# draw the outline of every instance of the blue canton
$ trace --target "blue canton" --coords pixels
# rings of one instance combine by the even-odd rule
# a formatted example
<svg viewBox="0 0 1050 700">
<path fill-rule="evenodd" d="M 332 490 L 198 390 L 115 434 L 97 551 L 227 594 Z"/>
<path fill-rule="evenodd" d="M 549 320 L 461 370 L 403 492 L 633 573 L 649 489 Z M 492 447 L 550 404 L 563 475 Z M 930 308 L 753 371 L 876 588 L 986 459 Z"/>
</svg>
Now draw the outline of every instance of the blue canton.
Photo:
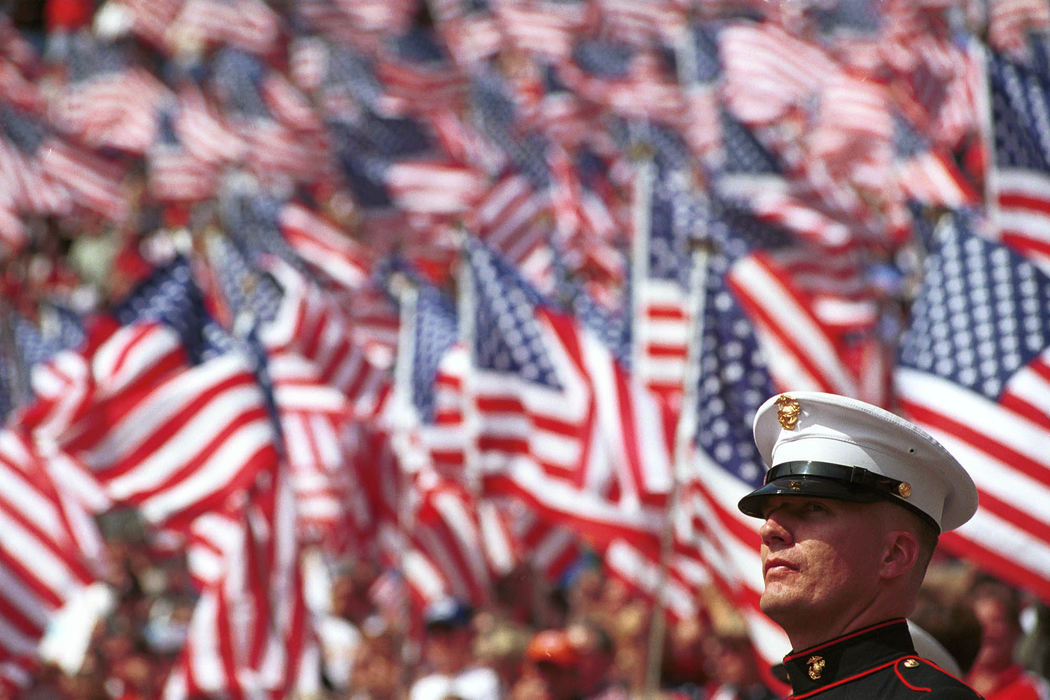
<svg viewBox="0 0 1050 700">
<path fill-rule="evenodd" d="M 998 398 L 1012 375 L 1040 355 L 1050 343 L 1050 279 L 1035 266 L 1010 249 L 975 234 L 964 214 L 946 220 L 939 232 L 938 247 L 926 258 L 924 280 L 911 311 L 911 324 L 902 341 L 899 364 L 945 378 L 994 400 Z"/>
<path fill-rule="evenodd" d="M 522 279 L 513 267 L 475 239 L 469 239 L 467 247 L 467 254 L 473 280 L 473 291 L 475 311 L 473 356 L 478 366 L 485 369 L 516 375 L 530 382 L 556 389 L 561 388 L 552 363 L 545 348 L 541 330 L 535 318 L 535 307 L 542 301 L 538 293 Z"/>
<path fill-rule="evenodd" d="M 707 281 L 707 301 L 703 313 L 700 370 L 700 380 L 697 395 L 697 445 L 719 465 L 753 487 L 760 486 L 766 470 L 753 440 L 752 423 L 758 408 L 775 389 L 751 322 L 723 281 L 731 263 L 726 256 L 717 254 L 710 257 Z"/>
<path fill-rule="evenodd" d="M 434 383 L 440 361 L 458 339 L 458 322 L 454 307 L 441 291 L 425 283 L 417 287 L 415 338 L 411 377 L 412 389 L 412 401 L 423 421 L 428 423 L 434 420 Z"/>
<path fill-rule="evenodd" d="M 1045 173 L 1050 171 L 1050 82 L 1045 77 L 993 53 L 989 66 L 989 82 L 992 106 L 995 155 L 995 160 L 998 165 L 1036 170 Z"/>
</svg>

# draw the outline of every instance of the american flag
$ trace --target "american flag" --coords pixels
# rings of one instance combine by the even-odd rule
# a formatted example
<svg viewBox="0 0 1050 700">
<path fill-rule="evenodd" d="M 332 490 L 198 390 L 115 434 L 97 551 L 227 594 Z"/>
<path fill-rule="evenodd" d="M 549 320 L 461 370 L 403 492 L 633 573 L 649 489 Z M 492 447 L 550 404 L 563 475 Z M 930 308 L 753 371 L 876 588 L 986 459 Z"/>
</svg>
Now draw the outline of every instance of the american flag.
<svg viewBox="0 0 1050 700">
<path fill-rule="evenodd" d="M 118 45 L 92 41 L 78 46 L 70 56 L 71 78 L 54 99 L 52 121 L 65 132 L 78 138 L 87 146 L 95 148 L 110 148 L 136 155 L 142 154 L 156 138 L 156 113 L 171 97 L 171 91 L 145 67 L 135 64 Z"/>
<path fill-rule="evenodd" d="M 101 548 L 101 537 L 86 508 L 72 497 L 60 477 L 49 465 L 59 455 L 45 456 L 29 436 L 10 428 L 0 429 L 0 479 L 4 485 L 0 500 L 0 520 L 3 524 L 0 540 L 0 571 L 4 584 L 0 599 L 0 626 L 4 631 L 0 645 L 0 688 L 16 696 L 29 685 L 33 674 L 41 665 L 39 644 L 50 626 L 65 607 L 86 596 L 88 587 L 101 579 L 106 561 Z"/>
<path fill-rule="evenodd" d="M 664 52 L 651 48 L 637 49 L 625 44 L 606 39 L 582 38 L 577 41 L 572 54 L 572 60 L 559 63 L 558 76 L 582 99 L 603 107 L 627 119 L 652 120 L 667 124 L 679 124 L 685 107 L 677 77 L 671 71 L 672 58 Z"/>
<path fill-rule="evenodd" d="M 635 347 L 632 368 L 636 376 L 648 387 L 676 407 L 680 401 L 688 358 L 689 332 L 693 322 L 690 309 L 689 272 L 691 268 L 692 244 L 703 232 L 695 229 L 707 217 L 706 206 L 692 172 L 674 167 L 665 157 L 660 156 L 640 168 L 636 192 L 644 219 L 634 238 L 638 251 L 634 259 L 635 267 L 632 271 L 633 317 L 632 339 Z"/>
<path fill-rule="evenodd" d="M 770 664 L 778 662 L 789 646 L 782 632 L 758 611 L 758 601 L 763 585 L 758 555 L 760 521 L 741 515 L 736 506 L 738 499 L 761 483 L 765 469 L 754 445 L 751 429 L 755 411 L 765 398 L 780 390 L 811 388 L 854 396 L 858 390 L 855 376 L 847 367 L 836 339 L 815 317 L 806 297 L 790 281 L 790 276 L 773 261 L 780 250 L 790 245 L 790 237 L 745 213 L 714 201 L 706 231 L 715 248 L 707 257 L 705 303 L 690 336 L 700 378 L 696 387 L 688 387 L 682 416 L 692 438 L 686 463 L 680 464 L 681 508 L 675 515 L 676 551 L 680 556 L 691 555 L 682 570 L 704 575 L 705 568 L 733 599 L 749 625 L 757 650 Z"/>
<path fill-rule="evenodd" d="M 687 460 L 678 466 L 680 483 L 679 508 L 673 516 L 677 548 L 695 553 L 736 606 L 749 627 L 751 638 L 762 658 L 769 664 L 778 663 L 790 646 L 782 632 L 758 610 L 758 600 L 763 587 L 759 557 L 759 521 L 742 515 L 736 507 L 738 499 L 761 483 L 765 470 L 753 442 L 751 428 L 754 414 L 761 402 L 778 388 L 770 372 L 768 353 L 763 351 L 746 307 L 740 304 L 738 296 L 748 283 L 746 275 L 747 256 L 732 261 L 720 254 L 712 256 L 708 265 L 705 307 L 699 320 L 699 365 L 700 377 L 691 406 L 683 407 L 684 415 L 696 420 Z"/>
<path fill-rule="evenodd" d="M 292 266 L 280 260 L 274 260 L 268 269 L 283 289 L 281 304 L 273 319 L 260 328 L 260 339 L 269 354 L 289 352 L 301 356 L 313 365 L 321 382 L 340 391 L 350 403 L 354 416 L 363 419 L 376 416 L 380 412 L 390 389 L 392 379 L 386 369 L 372 362 L 353 334 L 354 325 L 350 316 L 333 298 Z"/>
<path fill-rule="evenodd" d="M 5 207 L 13 213 L 22 212 L 39 213 L 69 211 L 71 204 L 68 192 L 46 177 L 36 156 L 47 135 L 27 114 L 5 105 L 0 108 L 0 179 Z M 19 240 L 15 239 L 12 246 L 17 249 Z"/>
<path fill-rule="evenodd" d="M 385 112 L 391 115 L 424 115 L 442 109 L 459 110 L 464 103 L 468 93 L 469 77 L 450 61 L 446 53 L 434 40 L 433 36 L 419 29 L 415 29 L 402 35 L 389 39 L 380 51 L 375 62 L 376 77 L 383 89 L 380 105 Z"/>
<path fill-rule="evenodd" d="M 795 36 L 771 22 L 756 23 L 735 23 L 721 31 L 718 38 L 724 69 L 724 96 L 727 104 L 739 118 L 748 123 L 769 123 L 788 114 L 797 105 L 803 105 L 820 91 L 827 77 L 837 72 L 835 62 L 822 47 Z"/>
<path fill-rule="evenodd" d="M 976 205 L 981 198 L 973 182 L 964 174 L 950 154 L 942 150 L 935 150 L 926 139 L 902 117 L 897 117 L 895 121 L 894 140 L 895 166 L 900 187 L 905 198 L 930 205 L 942 205 L 953 209 Z"/>
<path fill-rule="evenodd" d="M 149 176 L 148 184 L 151 194 L 158 200 L 164 202 L 195 202 L 210 198 L 216 192 L 220 172 L 219 165 L 201 158 L 182 143 L 175 125 L 175 116 L 167 111 L 159 116 L 157 141 L 151 145 L 146 154 L 146 163 Z"/>
<path fill-rule="evenodd" d="M 994 0 L 987 5 L 988 45 L 994 49 L 1019 59 L 1027 57 L 1031 44 L 1032 34 L 1046 34 L 1050 28 L 1050 7 L 1038 0 Z"/>
<path fill-rule="evenodd" d="M 171 119 L 171 127 L 187 151 L 200 161 L 211 164 L 224 164 L 236 162 L 245 154 L 248 145 L 227 122 L 211 102 L 205 92 L 196 85 L 188 81 L 178 89 L 178 107 Z"/>
<path fill-rule="evenodd" d="M 275 461 L 262 471 L 265 476 L 243 492 L 243 499 L 231 499 L 194 519 L 187 534 L 188 569 L 200 591 L 183 648 L 166 682 L 165 697 L 177 699 L 198 697 L 202 694 L 220 694 L 232 697 L 284 697 L 297 692 L 316 693 L 319 683 L 318 653 L 305 600 L 297 536 L 295 501 L 281 468 Z"/>
<path fill-rule="evenodd" d="M 992 110 L 992 133 L 994 153 L 994 169 L 989 174 L 996 235 L 998 239 L 1025 254 L 1041 265 L 1050 264 L 1050 218 L 1047 213 L 1050 202 L 1050 126 L 1044 118 L 1050 103 L 1050 81 L 1045 76 L 992 52 L 988 62 L 988 80 Z"/>
<path fill-rule="evenodd" d="M 1050 597 L 1050 463 L 1043 448 L 1050 426 L 1048 406 L 1048 366 L 1050 281 L 1045 272 L 1016 252 L 979 234 L 988 223 L 966 214 L 945 215 L 924 266 L 923 282 L 911 311 L 911 323 L 903 339 L 896 374 L 896 391 L 902 411 L 938 439 L 960 460 L 977 484 L 981 504 L 975 517 L 961 529 L 942 535 L 944 546 L 998 576 L 1048 601 Z"/>
<path fill-rule="evenodd" d="M 227 45 L 259 55 L 266 55 L 274 49 L 281 32 L 281 17 L 263 0 L 185 0 L 172 22 L 167 32 L 172 48 L 177 50 L 179 42 L 187 42 L 218 45 Z"/>
<path fill-rule="evenodd" d="M 495 179 L 465 215 L 465 222 L 469 230 L 518 267 L 531 283 L 541 288 L 549 284 L 551 272 L 550 250 L 548 246 L 553 227 L 549 210 L 549 193 L 547 188 L 538 188 L 530 178 L 519 172 L 508 170 Z"/>
<path fill-rule="evenodd" d="M 371 274 L 372 262 L 370 252 L 352 238 L 335 223 L 308 206 L 295 201 L 284 204 L 279 213 L 280 229 L 292 250 L 318 274 L 326 276 L 333 283 L 347 290 L 361 289 L 367 282 Z"/>
<path fill-rule="evenodd" d="M 552 2 L 548 0 L 495 0 L 491 4 L 493 12 L 498 21 L 504 40 L 526 54 L 540 56 L 555 62 L 569 58 L 576 37 L 583 33 L 589 22 L 589 4 L 578 0 L 566 2 Z"/>
<path fill-rule="evenodd" d="M 574 320 L 550 306 L 507 264 L 474 239 L 466 247 L 471 279 L 467 304 L 474 335 L 468 334 L 473 363 L 466 392 L 475 412 L 477 446 L 485 491 L 521 498 L 546 517 L 570 521 L 598 543 L 622 536 L 652 544 L 652 535 L 658 531 L 664 514 L 652 502 L 666 496 L 670 486 L 669 446 L 655 402 L 647 402 L 637 395 L 608 349 Z"/>
</svg>

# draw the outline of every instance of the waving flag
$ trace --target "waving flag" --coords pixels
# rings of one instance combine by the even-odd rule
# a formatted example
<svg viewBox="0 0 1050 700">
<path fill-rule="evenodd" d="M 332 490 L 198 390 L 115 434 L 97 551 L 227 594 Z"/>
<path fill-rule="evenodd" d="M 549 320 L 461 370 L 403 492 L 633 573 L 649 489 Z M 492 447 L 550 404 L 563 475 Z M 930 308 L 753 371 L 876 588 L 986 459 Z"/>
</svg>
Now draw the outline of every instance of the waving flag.
<svg viewBox="0 0 1050 700">
<path fill-rule="evenodd" d="M 1050 264 L 1050 181 L 1050 124 L 1044 119 L 1050 104 L 1050 80 L 1044 75 L 993 53 L 989 56 L 988 79 L 992 112 L 992 137 L 994 141 L 994 171 L 990 173 L 991 193 L 997 212 L 994 220 L 999 240 L 1029 256 L 1041 265 Z"/>
<path fill-rule="evenodd" d="M 960 530 L 941 536 L 946 547 L 998 576 L 1050 601 L 1050 464 L 1044 448 L 1050 428 L 1048 404 L 1048 347 L 1050 343 L 1050 279 L 1040 268 L 1007 247 L 992 242 L 976 233 L 982 223 L 963 215 L 951 215 L 943 220 L 924 268 L 924 277 L 902 345 L 895 384 L 902 411 L 945 445 L 967 469 L 978 487 L 981 504 L 973 520 Z"/>
<path fill-rule="evenodd" d="M 39 644 L 64 607 L 76 604 L 77 599 L 88 597 L 88 587 L 100 580 L 102 560 L 101 537 L 86 508 L 70 496 L 58 475 L 49 466 L 49 458 L 42 454 L 26 435 L 7 428 L 0 430 L 0 523 L 0 577 L 5 582 L 0 593 L 0 688 L 15 695 L 27 686 L 32 674 L 41 664 Z"/>
<path fill-rule="evenodd" d="M 477 332 L 469 341 L 474 366 L 469 376 L 468 400 L 476 403 L 478 448 L 485 490 L 520 497 L 549 517 L 567 518 L 598 542 L 619 536 L 640 538 L 650 544 L 662 521 L 662 511 L 651 504 L 669 491 L 669 441 L 655 406 L 635 396 L 625 373 L 599 339 L 547 303 L 504 262 L 475 240 L 467 244 L 471 273 L 471 325 Z"/>
</svg>

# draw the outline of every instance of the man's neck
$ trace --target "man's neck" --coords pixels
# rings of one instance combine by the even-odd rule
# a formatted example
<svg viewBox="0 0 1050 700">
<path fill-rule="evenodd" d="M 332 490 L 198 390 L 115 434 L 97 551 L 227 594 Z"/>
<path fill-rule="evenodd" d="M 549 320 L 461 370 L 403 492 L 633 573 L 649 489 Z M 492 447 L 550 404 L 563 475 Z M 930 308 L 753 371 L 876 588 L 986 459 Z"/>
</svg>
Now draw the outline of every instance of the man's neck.
<svg viewBox="0 0 1050 700">
<path fill-rule="evenodd" d="M 813 624 L 785 629 L 794 651 L 804 650 L 885 621 L 905 617 L 899 610 L 889 610 L 882 612 L 874 608 L 870 608 L 857 615 L 827 624 L 827 619 L 821 625 L 819 619 L 812 620 Z"/>
</svg>

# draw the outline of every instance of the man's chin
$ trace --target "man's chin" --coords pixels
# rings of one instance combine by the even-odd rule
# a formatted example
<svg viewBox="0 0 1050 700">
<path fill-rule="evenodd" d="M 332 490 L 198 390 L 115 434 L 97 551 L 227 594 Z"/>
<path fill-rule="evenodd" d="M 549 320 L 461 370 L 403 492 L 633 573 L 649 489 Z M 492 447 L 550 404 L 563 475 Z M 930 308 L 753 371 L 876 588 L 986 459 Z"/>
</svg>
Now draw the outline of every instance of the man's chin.
<svg viewBox="0 0 1050 700">
<path fill-rule="evenodd" d="M 766 586 L 760 598 L 760 602 L 759 606 L 763 613 L 775 621 L 785 613 L 789 613 L 795 609 L 794 601 L 790 597 L 789 592 L 784 590 L 776 584 L 771 584 Z"/>
</svg>

